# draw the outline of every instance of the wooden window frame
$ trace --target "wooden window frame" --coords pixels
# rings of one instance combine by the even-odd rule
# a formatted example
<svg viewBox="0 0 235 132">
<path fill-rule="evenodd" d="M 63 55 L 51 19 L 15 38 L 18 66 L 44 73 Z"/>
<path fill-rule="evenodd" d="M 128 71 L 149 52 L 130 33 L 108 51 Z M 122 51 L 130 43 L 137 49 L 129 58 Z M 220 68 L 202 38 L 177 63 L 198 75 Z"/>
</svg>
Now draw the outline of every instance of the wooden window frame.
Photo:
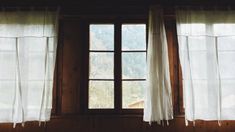
<svg viewBox="0 0 235 132">
<path fill-rule="evenodd" d="M 116 97 L 115 102 L 115 109 L 110 110 L 102 109 L 88 109 L 88 77 L 89 49 L 89 24 L 95 23 L 96 24 L 109 24 L 107 23 L 119 24 L 120 27 L 122 23 L 123 24 L 146 23 L 146 30 L 148 31 L 148 21 L 147 15 L 139 16 L 134 16 L 128 15 L 123 17 L 113 16 L 100 16 L 95 15 L 95 16 L 79 16 L 79 22 L 81 30 L 80 38 L 81 38 L 80 42 L 82 43 L 81 47 L 82 49 L 80 52 L 82 65 L 81 66 L 81 71 L 80 75 L 81 77 L 79 81 L 80 83 L 78 91 L 79 91 L 79 99 L 77 111 L 76 115 L 77 114 L 87 115 L 91 114 L 101 114 L 120 115 L 124 114 L 143 115 L 143 109 L 122 109 L 122 106 L 120 102 L 122 96 Z M 176 27 L 176 22 L 174 12 L 165 12 L 164 18 L 165 22 L 166 34 L 167 38 L 169 55 L 170 69 L 171 80 L 172 92 L 173 97 L 172 97 L 174 112 L 174 116 L 183 116 L 184 112 L 183 103 L 183 94 L 181 69 L 179 61 L 178 52 L 178 45 Z M 62 82 L 63 74 L 62 76 L 63 68 L 63 41 L 64 31 L 60 29 L 63 27 L 63 21 L 66 19 L 64 18 L 60 20 L 59 30 L 59 38 L 57 52 L 57 56 L 55 72 L 54 79 L 55 77 L 53 92 L 53 106 L 52 115 L 57 116 L 64 114 L 61 112 L 62 102 Z M 116 31 L 119 35 L 121 38 L 121 31 Z M 148 33 L 146 31 L 146 38 L 148 38 Z M 117 41 L 119 40 L 115 40 L 115 43 L 121 43 Z M 122 92 L 120 90 L 119 94 Z"/>
<path fill-rule="evenodd" d="M 122 108 L 122 71 L 121 67 L 122 63 L 121 57 L 122 53 L 121 44 L 122 39 L 121 36 L 122 24 L 145 24 L 146 26 L 146 37 L 147 35 L 147 20 L 146 18 L 142 19 L 124 19 L 117 18 L 113 19 L 104 19 L 92 20 L 88 20 L 86 26 L 86 40 L 87 40 L 85 48 L 86 53 L 85 53 L 84 57 L 86 61 L 85 60 L 84 66 L 86 73 L 84 81 L 85 85 L 84 86 L 84 97 L 83 95 L 84 102 L 82 107 L 84 108 L 84 112 L 88 114 L 143 114 L 143 109 L 128 109 Z M 90 51 L 89 44 L 90 44 L 89 39 L 89 30 L 90 24 L 113 24 L 114 26 L 114 108 L 112 109 L 89 109 L 88 103 L 89 95 L 89 55 Z"/>
</svg>

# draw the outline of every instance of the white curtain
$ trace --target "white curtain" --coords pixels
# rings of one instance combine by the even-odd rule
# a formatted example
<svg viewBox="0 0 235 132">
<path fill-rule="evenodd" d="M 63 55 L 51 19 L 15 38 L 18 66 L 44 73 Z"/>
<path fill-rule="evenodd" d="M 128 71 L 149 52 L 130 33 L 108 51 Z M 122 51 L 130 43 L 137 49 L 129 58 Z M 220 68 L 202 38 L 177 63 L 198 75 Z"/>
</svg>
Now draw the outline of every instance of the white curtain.
<svg viewBox="0 0 235 132">
<path fill-rule="evenodd" d="M 23 123 L 27 121 L 47 121 L 50 119 L 52 104 L 52 97 L 53 77 L 55 64 L 57 41 L 57 11 L 8 11 L 0 12 L 0 122 L 9 122 L 14 123 L 14 127 L 18 123 Z"/>
<path fill-rule="evenodd" d="M 184 106 L 185 110 L 186 126 L 187 124 L 187 120 L 194 121 L 198 119 L 207 120 L 235 120 L 235 46 L 235 11 L 228 10 L 226 11 L 211 10 L 211 11 L 199 9 L 200 10 L 183 10 L 178 9 L 176 12 L 177 26 L 180 60 L 182 68 L 183 78 Z"/>
<path fill-rule="evenodd" d="M 163 17 L 163 10 L 159 8 L 161 7 L 155 6 L 157 7 L 152 7 L 150 8 L 149 17 L 149 26 L 148 30 L 149 30 L 148 38 L 147 61 L 147 85 L 145 93 L 144 114 L 144 121 L 151 123 L 152 122 L 156 122 L 161 125 L 161 121 L 173 119 L 172 97 L 170 79 L 169 69 L 168 54 L 168 49 L 165 29 Z"/>
</svg>

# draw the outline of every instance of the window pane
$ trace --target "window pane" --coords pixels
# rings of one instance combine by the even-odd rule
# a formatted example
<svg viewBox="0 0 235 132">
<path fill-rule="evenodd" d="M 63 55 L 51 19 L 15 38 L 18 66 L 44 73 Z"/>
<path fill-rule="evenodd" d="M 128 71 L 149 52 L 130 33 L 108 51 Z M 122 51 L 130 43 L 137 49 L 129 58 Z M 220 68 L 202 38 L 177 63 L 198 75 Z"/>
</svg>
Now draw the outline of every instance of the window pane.
<svg viewBox="0 0 235 132">
<path fill-rule="evenodd" d="M 0 38 L 0 51 L 15 51 L 16 47 L 16 38 Z"/>
<path fill-rule="evenodd" d="M 235 35 L 234 28 L 235 30 L 235 24 L 233 23 L 225 23 L 227 24 L 223 23 L 219 23 L 221 24 L 213 24 L 214 28 L 214 34 L 217 36 L 224 36 L 231 35 Z"/>
<path fill-rule="evenodd" d="M 45 52 L 46 50 L 47 42 L 46 44 L 47 38 L 45 37 L 39 37 L 37 38 L 33 37 L 30 37 L 26 38 L 20 39 L 20 43 L 22 43 L 28 48 L 29 52 Z"/>
<path fill-rule="evenodd" d="M 177 35 L 205 35 L 206 33 L 206 25 L 203 23 L 193 23 L 191 24 L 180 24 L 180 34 Z"/>
<path fill-rule="evenodd" d="M 146 53 L 144 52 L 140 52 L 136 53 L 122 53 L 122 78 L 125 79 L 145 79 L 146 77 Z"/>
<path fill-rule="evenodd" d="M 227 80 L 234 79 L 235 77 L 235 69 L 234 71 L 235 63 L 235 52 L 219 52 L 218 58 L 219 60 L 220 75 L 222 79 L 229 79 Z"/>
<path fill-rule="evenodd" d="M 221 94 L 222 98 L 222 106 L 223 112 L 228 113 L 228 115 L 230 111 L 230 115 L 232 113 L 234 113 L 235 105 L 235 100 L 234 102 L 235 96 L 235 80 L 233 79 L 230 80 L 222 80 L 221 82 L 222 92 L 221 90 L 222 96 Z"/>
<path fill-rule="evenodd" d="M 25 66 L 28 65 L 28 74 L 29 80 L 44 80 L 45 66 L 45 62 L 44 57 L 45 59 L 45 54 L 39 52 L 35 52 L 33 53 L 29 53 L 28 57 L 29 59 L 29 61 L 28 62 L 22 59 L 24 61 L 22 62 Z M 26 74 L 25 77 L 27 76 Z"/>
<path fill-rule="evenodd" d="M 113 50 L 114 48 L 114 25 L 112 24 L 93 24 L 91 25 L 90 26 L 90 50 Z"/>
<path fill-rule="evenodd" d="M 218 42 L 217 40 L 218 46 L 218 50 L 221 51 L 234 51 L 235 49 L 235 36 L 218 36 L 217 39 L 218 37 Z"/>
<path fill-rule="evenodd" d="M 16 54 L 15 52 L 11 52 L 10 50 L 10 52 L 6 51 L 7 52 L 0 52 L 0 77 L 1 81 L 2 79 L 5 80 L 12 80 L 12 79 L 14 80 L 16 76 L 15 77 L 16 73 Z"/>
<path fill-rule="evenodd" d="M 42 93 L 43 88 L 42 90 L 44 84 L 43 83 L 45 82 L 41 81 L 29 81 L 28 84 L 29 88 L 30 87 L 27 92 L 28 93 L 27 96 L 24 97 L 27 98 L 28 101 L 27 102 L 29 106 L 27 107 L 30 108 L 40 108 L 40 101 L 43 99 L 40 97 L 43 97 L 39 94 L 37 93 Z M 46 87 L 48 88 L 47 90 L 50 88 Z"/>
<path fill-rule="evenodd" d="M 211 39 L 215 39 L 209 36 L 187 36 L 188 38 L 188 47 L 190 51 L 203 51 L 203 50 L 205 51 L 207 47 L 206 42 L 206 40 Z M 185 48 L 187 47 L 186 45 Z"/>
<path fill-rule="evenodd" d="M 113 81 L 90 81 L 89 84 L 89 108 L 92 109 L 113 108 L 114 108 L 114 85 Z"/>
<path fill-rule="evenodd" d="M 146 25 L 144 24 L 126 24 L 122 25 L 122 50 L 146 50 Z"/>
<path fill-rule="evenodd" d="M 16 85 L 15 80 L 0 80 L 0 91 L 1 89 L 0 96 L 0 101 L 1 99 L 0 106 L 1 112 L 6 109 L 8 110 L 13 108 L 14 98 L 16 88 L 15 89 Z"/>
<path fill-rule="evenodd" d="M 123 94 L 122 92 L 122 98 L 123 102 L 122 104 L 123 106 L 121 107 L 130 109 L 135 108 L 143 108 L 144 103 L 143 98 L 144 90 L 143 92 L 145 85 L 145 81 L 124 81 L 122 82 L 123 86 L 122 84 L 123 87 L 122 90 Z"/>
<path fill-rule="evenodd" d="M 91 52 L 90 55 L 90 69 L 89 78 L 92 79 L 113 79 L 114 77 L 113 73 L 114 69 L 114 57 L 113 53 L 97 53 Z"/>
<path fill-rule="evenodd" d="M 190 61 L 189 61 L 191 65 L 190 64 L 191 68 L 191 75 L 192 79 L 207 79 L 208 77 L 208 72 L 207 67 L 208 63 L 206 62 L 208 62 L 207 53 L 205 52 L 190 52 Z M 187 64 L 187 60 L 184 60 L 182 64 Z M 189 79 L 189 75 L 188 77 L 187 75 L 188 78 L 183 78 L 185 79 Z M 185 66 L 184 68 L 186 68 Z"/>
</svg>

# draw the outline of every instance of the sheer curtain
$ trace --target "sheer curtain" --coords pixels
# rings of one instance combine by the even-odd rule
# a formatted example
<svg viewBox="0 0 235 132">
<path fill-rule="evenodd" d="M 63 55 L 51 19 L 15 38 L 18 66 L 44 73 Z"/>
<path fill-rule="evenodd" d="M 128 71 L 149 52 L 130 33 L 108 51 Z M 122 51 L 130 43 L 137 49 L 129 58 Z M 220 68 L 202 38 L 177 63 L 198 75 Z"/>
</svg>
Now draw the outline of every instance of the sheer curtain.
<svg viewBox="0 0 235 132">
<path fill-rule="evenodd" d="M 0 13 L 0 122 L 10 122 L 14 123 L 14 127 L 18 123 L 23 123 L 26 121 L 48 121 L 50 117 L 52 105 L 52 97 L 53 77 L 55 64 L 57 41 L 57 11 L 8 11 L 10 12 L 4 11 Z"/>
<path fill-rule="evenodd" d="M 183 81 L 184 101 L 186 124 L 187 120 L 194 121 L 198 119 L 207 120 L 218 120 L 220 125 L 220 120 L 235 120 L 235 69 L 234 71 L 235 63 L 235 11 L 228 10 L 226 11 L 210 10 L 212 11 L 204 10 L 182 10 L 178 9 L 176 12 L 177 26 L 180 59 L 183 75 Z"/>
<path fill-rule="evenodd" d="M 160 121 L 173 119 L 172 97 L 170 81 L 169 67 L 168 56 L 168 51 L 166 35 L 165 30 L 163 16 L 163 12 L 161 8 L 157 6 L 156 7 L 152 7 L 150 8 L 149 17 L 149 30 L 147 56 L 147 85 L 145 93 L 144 114 L 144 121 L 146 121 L 150 123 L 153 122 L 157 122 L 159 125 L 162 122 Z"/>
</svg>

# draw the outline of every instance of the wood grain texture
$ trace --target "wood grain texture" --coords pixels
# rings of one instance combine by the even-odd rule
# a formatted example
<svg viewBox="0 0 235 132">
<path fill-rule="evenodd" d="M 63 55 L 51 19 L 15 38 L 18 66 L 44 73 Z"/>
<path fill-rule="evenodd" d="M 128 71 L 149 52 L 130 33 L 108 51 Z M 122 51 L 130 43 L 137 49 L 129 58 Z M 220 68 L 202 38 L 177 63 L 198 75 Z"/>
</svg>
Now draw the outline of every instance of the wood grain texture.
<svg viewBox="0 0 235 132">
<path fill-rule="evenodd" d="M 79 92 L 80 86 L 80 82 L 81 58 L 81 52 L 80 31 L 79 33 L 80 29 L 79 21 L 75 20 L 65 20 L 64 22 L 63 20 L 63 25 L 62 29 L 64 33 L 63 32 L 63 36 L 59 36 L 63 38 L 63 61 L 62 76 L 62 80 L 60 80 L 62 84 L 61 86 L 62 98 L 62 104 L 61 110 L 63 114 L 72 113 L 77 113 L 78 109 L 79 109 L 78 105 L 80 101 L 79 98 L 80 90 Z"/>
<path fill-rule="evenodd" d="M 14 128 L 12 128 L 12 124 L 0 124 L 0 131 L 3 132 L 157 132 L 213 132 L 234 132 L 235 128 L 235 121 L 226 121 L 222 122 L 222 126 L 218 126 L 217 122 L 215 121 L 203 122 L 205 121 L 196 121 L 196 126 L 194 126 L 190 122 L 189 126 L 185 126 L 184 118 L 180 117 L 177 117 L 173 120 L 169 122 L 171 124 L 168 126 L 161 126 L 154 123 L 150 125 L 147 123 L 142 121 L 142 116 L 128 116 L 108 115 L 84 116 L 75 115 L 73 116 L 69 116 L 53 117 L 50 122 L 45 123 L 47 124 L 42 123 L 40 127 L 38 122 L 27 122 L 23 128 L 20 123 Z"/>
</svg>

